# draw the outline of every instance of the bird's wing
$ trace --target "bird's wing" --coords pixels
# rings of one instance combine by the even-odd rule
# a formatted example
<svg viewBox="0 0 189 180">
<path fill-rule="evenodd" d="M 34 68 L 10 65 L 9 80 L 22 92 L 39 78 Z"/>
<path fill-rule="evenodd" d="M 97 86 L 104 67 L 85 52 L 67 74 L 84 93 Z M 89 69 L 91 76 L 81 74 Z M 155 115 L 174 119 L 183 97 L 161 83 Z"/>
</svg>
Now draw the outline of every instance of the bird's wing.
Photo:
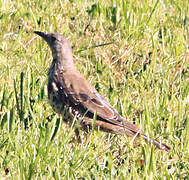
<svg viewBox="0 0 189 180">
<path fill-rule="evenodd" d="M 87 111 L 89 111 L 94 114 L 95 112 L 100 117 L 108 122 L 119 126 L 123 126 L 123 123 L 121 118 L 117 111 L 113 108 L 111 106 L 96 90 L 96 89 L 92 87 L 89 83 L 79 72 L 75 71 L 64 75 L 63 80 L 65 85 L 65 89 L 64 90 L 70 99 L 75 105 L 79 105 L 84 107 Z"/>
</svg>

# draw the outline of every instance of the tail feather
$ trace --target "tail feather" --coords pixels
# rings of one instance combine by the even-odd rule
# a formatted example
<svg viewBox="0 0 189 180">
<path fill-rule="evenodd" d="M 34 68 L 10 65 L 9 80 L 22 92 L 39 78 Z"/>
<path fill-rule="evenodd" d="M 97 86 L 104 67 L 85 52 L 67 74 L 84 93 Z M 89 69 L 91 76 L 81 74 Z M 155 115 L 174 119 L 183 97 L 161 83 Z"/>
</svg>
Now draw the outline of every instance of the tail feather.
<svg viewBox="0 0 189 180">
<path fill-rule="evenodd" d="M 124 118 L 122 119 L 124 123 L 124 129 L 126 133 L 129 136 L 133 136 L 134 138 L 134 136 L 138 137 L 141 136 L 147 143 L 151 143 L 155 145 L 156 147 L 160 149 L 165 150 L 168 152 L 171 148 L 165 144 L 157 141 L 157 140 L 147 137 L 144 133 L 139 127 L 134 124 L 131 123 L 127 121 Z"/>
<path fill-rule="evenodd" d="M 145 135 L 141 135 L 145 141 L 149 143 L 153 143 L 156 147 L 160 149 L 165 150 L 168 152 L 171 148 L 165 144 L 157 141 L 157 140 L 150 138 Z"/>
<path fill-rule="evenodd" d="M 116 134 L 125 135 L 132 137 L 134 137 L 133 139 L 137 138 L 138 137 L 142 137 L 147 143 L 151 143 L 155 145 L 158 148 L 164 150 L 169 151 L 171 148 L 165 144 L 157 141 L 157 140 L 147 137 L 141 129 L 137 126 L 136 125 L 129 122 L 124 119 L 123 124 L 123 126 L 114 125 L 107 122 L 97 120 L 95 121 L 96 127 L 96 129 L 99 129 L 103 131 Z M 82 122 L 83 126 L 90 126 L 88 127 L 92 128 L 92 120 L 89 118 L 87 118 L 85 117 Z"/>
</svg>

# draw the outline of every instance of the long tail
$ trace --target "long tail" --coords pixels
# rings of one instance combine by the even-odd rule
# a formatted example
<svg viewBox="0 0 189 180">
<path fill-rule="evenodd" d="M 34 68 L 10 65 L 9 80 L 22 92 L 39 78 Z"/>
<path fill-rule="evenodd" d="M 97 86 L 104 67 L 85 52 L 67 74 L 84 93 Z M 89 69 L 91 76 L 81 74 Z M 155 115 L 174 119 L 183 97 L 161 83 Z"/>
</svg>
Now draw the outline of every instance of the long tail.
<svg viewBox="0 0 189 180">
<path fill-rule="evenodd" d="M 142 137 L 147 143 L 152 143 L 158 148 L 164 150 L 169 151 L 171 148 L 165 144 L 157 141 L 157 140 L 147 137 L 141 129 L 140 131 L 140 128 L 134 124 L 131 123 L 127 121 L 123 118 L 122 120 L 123 124 L 122 126 L 114 125 L 107 122 L 97 120 L 95 121 L 96 127 L 96 129 L 99 129 L 103 131 L 115 134 L 125 135 L 136 138 L 138 137 Z M 82 122 L 83 124 L 83 125 L 92 127 L 92 120 L 89 118 L 87 118 L 85 117 Z"/>
<path fill-rule="evenodd" d="M 145 135 L 143 131 L 139 129 L 139 127 L 134 124 L 131 123 L 125 120 L 124 123 L 124 127 L 125 125 L 124 129 L 127 135 L 128 135 L 132 137 L 141 137 L 148 143 L 153 144 L 158 148 L 162 150 L 164 150 L 169 151 L 171 148 L 165 144 L 158 141 Z"/>
<path fill-rule="evenodd" d="M 160 149 L 165 150 L 168 152 L 171 148 L 165 144 L 157 141 L 157 140 L 150 138 L 145 135 L 141 135 L 144 140 L 148 143 L 153 143 L 156 147 Z"/>
</svg>

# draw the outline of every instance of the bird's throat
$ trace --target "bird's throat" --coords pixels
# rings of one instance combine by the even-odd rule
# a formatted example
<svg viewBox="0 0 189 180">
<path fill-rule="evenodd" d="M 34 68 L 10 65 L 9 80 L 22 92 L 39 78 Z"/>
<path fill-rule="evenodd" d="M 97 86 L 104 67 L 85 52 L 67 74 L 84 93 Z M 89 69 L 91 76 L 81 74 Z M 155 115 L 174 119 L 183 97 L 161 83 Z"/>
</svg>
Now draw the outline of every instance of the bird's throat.
<svg viewBox="0 0 189 180">
<path fill-rule="evenodd" d="M 58 69 L 62 69 L 67 70 L 70 68 L 73 68 L 74 66 L 73 60 L 65 57 L 61 55 L 60 56 L 58 55 L 54 56 L 53 55 L 53 60 L 52 64 L 55 64 Z"/>
</svg>

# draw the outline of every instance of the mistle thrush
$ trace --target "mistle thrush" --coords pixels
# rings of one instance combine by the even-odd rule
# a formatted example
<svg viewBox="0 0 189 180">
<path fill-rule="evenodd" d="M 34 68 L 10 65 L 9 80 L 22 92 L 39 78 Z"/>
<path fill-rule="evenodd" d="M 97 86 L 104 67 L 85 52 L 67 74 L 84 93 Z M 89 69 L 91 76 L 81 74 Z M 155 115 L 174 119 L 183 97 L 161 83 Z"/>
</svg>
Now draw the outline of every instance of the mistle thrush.
<svg viewBox="0 0 189 180">
<path fill-rule="evenodd" d="M 79 72 L 75 67 L 73 60 L 72 51 L 71 45 L 69 41 L 61 35 L 56 33 L 46 33 L 35 31 L 35 33 L 42 37 L 48 44 L 52 52 L 53 59 L 48 75 L 48 97 L 49 101 L 55 112 L 62 114 L 65 108 L 71 116 L 76 118 L 81 126 L 81 128 L 91 128 L 95 125 L 96 128 L 107 132 L 112 133 L 123 135 L 125 134 L 131 137 L 137 137 L 141 136 L 143 138 L 148 142 L 150 142 L 160 149 L 165 149 L 163 150 L 170 151 L 170 147 L 165 144 L 159 142 L 146 136 L 142 130 L 137 126 L 129 122 L 118 113 L 97 91 L 94 87 L 92 87 L 89 83 Z M 79 129 L 76 129 L 77 134 Z M 94 115 L 95 117 L 95 124 L 94 121 Z"/>
</svg>

